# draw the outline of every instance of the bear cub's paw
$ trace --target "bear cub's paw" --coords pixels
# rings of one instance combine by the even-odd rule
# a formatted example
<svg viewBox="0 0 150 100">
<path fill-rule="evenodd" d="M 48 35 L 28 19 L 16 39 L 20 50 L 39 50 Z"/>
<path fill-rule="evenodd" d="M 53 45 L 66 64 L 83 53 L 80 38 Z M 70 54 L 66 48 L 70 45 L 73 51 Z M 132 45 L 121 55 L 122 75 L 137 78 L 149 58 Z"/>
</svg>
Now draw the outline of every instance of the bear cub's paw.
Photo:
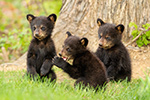
<svg viewBox="0 0 150 100">
<path fill-rule="evenodd" d="M 53 61 L 53 65 L 55 65 L 60 68 L 62 68 L 67 65 L 67 64 L 66 60 L 65 62 L 63 58 L 56 56 L 54 57 L 52 63 Z"/>
<path fill-rule="evenodd" d="M 48 72 L 50 70 L 44 69 L 43 66 L 40 70 L 40 76 L 45 76 Z"/>
</svg>

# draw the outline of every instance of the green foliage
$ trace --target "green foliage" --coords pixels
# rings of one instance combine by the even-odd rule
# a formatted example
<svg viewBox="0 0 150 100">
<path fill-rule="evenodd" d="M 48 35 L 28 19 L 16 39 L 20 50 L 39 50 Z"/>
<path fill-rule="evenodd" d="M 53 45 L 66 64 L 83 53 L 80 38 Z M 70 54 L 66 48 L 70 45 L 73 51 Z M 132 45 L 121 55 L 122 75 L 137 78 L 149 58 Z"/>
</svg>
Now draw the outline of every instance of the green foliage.
<svg viewBox="0 0 150 100">
<path fill-rule="evenodd" d="M 0 30 L 0 53 L 2 52 L 1 47 L 5 47 L 8 53 L 9 51 L 9 56 L 10 60 L 12 59 L 16 59 L 25 52 L 27 51 L 28 47 L 32 37 L 32 34 L 30 30 L 30 26 L 27 20 L 26 19 L 26 15 L 30 13 L 36 16 L 47 16 L 52 13 L 55 13 L 58 17 L 62 2 L 61 0 L 32 0 L 2 0 L 3 3 L 2 3 L 0 11 L 0 23 L 1 21 Z M 2 57 L 0 57 L 0 63 L 4 62 L 2 60 L 1 61 Z"/>
<path fill-rule="evenodd" d="M 29 29 L 24 29 L 23 31 L 21 30 L 17 30 L 15 29 L 13 30 L 6 35 L 4 33 L 2 38 L 1 36 L 0 39 L 0 47 L 5 47 L 6 50 L 9 50 L 7 49 L 15 51 L 18 50 L 21 52 L 19 53 L 25 53 L 23 52 L 27 51 L 29 43 L 30 43 L 31 37 L 31 33 Z M 26 34 L 27 33 L 29 34 Z"/>
<path fill-rule="evenodd" d="M 150 95 L 149 97 L 150 91 L 150 79 L 147 75 L 146 79 L 133 79 L 132 82 L 127 83 L 126 81 L 120 82 L 110 82 L 105 91 L 103 90 L 99 90 L 96 94 L 93 90 L 89 89 L 85 89 L 81 90 L 82 89 L 74 88 L 72 84 L 71 86 L 70 83 L 73 81 L 69 80 L 66 80 L 60 83 L 61 82 L 51 83 L 47 82 L 47 81 L 43 83 L 39 81 L 33 81 L 28 79 L 28 77 L 26 77 L 22 78 L 22 75 L 26 72 L 24 71 L 10 71 L 6 72 L 0 71 L 0 87 L 1 91 L 0 92 L 0 96 L 1 100 L 150 100 Z"/>
<path fill-rule="evenodd" d="M 150 28 L 150 24 L 146 23 L 148 24 L 143 25 L 143 28 L 147 30 L 149 31 L 147 31 L 139 37 L 136 41 L 137 45 L 140 47 L 144 45 L 146 45 L 150 44 L 150 30 L 147 29 Z M 133 27 L 132 26 L 135 28 L 132 32 L 131 34 L 133 37 L 133 39 L 137 37 L 142 31 L 139 30 L 137 25 L 133 22 L 130 22 L 129 25 L 129 27 Z"/>
</svg>

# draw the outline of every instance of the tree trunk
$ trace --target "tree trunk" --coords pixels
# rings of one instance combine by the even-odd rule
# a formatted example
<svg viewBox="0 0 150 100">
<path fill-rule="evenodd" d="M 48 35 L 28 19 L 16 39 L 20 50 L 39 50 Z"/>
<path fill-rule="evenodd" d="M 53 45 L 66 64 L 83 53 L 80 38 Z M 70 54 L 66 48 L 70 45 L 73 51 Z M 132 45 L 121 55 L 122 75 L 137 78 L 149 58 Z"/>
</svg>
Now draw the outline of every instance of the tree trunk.
<svg viewBox="0 0 150 100">
<path fill-rule="evenodd" d="M 97 18 L 101 18 L 104 21 L 109 23 L 120 24 L 124 24 L 125 28 L 125 30 L 123 34 L 123 40 L 126 41 L 129 39 L 132 28 L 129 28 L 128 24 L 131 22 L 135 22 L 136 24 L 140 26 L 143 24 L 150 22 L 149 17 L 150 19 L 150 0 L 62 0 L 62 7 L 60 13 L 60 15 L 56 22 L 55 28 L 53 32 L 53 38 L 56 46 L 57 54 L 61 49 L 61 48 L 66 36 L 65 35 L 66 32 L 69 31 L 73 34 L 82 37 L 86 37 L 89 39 L 89 43 L 88 47 L 90 50 L 95 51 L 98 46 L 98 33 Z M 24 65 L 25 61 L 26 57 L 25 55 L 21 58 L 24 62 L 20 66 Z M 20 64 L 20 59 L 15 62 Z"/>
<path fill-rule="evenodd" d="M 82 37 L 84 36 L 88 38 L 89 39 L 89 43 L 88 47 L 93 51 L 95 51 L 98 45 L 97 44 L 98 35 L 97 33 L 98 29 L 97 22 L 97 18 L 101 18 L 104 21 L 109 23 L 120 24 L 124 24 L 125 28 L 125 30 L 123 34 L 123 41 L 127 41 L 131 37 L 130 33 L 131 33 L 132 28 L 129 28 L 128 24 L 131 22 L 135 22 L 136 24 L 141 26 L 143 24 L 150 22 L 149 20 L 150 16 L 149 10 L 150 8 L 150 0 L 63 0 L 63 4 L 60 13 L 60 15 L 56 23 L 56 25 L 53 34 L 53 38 L 55 42 L 58 52 L 60 51 L 62 44 L 65 38 L 65 35 L 66 31 L 69 31 L 75 35 Z"/>
</svg>

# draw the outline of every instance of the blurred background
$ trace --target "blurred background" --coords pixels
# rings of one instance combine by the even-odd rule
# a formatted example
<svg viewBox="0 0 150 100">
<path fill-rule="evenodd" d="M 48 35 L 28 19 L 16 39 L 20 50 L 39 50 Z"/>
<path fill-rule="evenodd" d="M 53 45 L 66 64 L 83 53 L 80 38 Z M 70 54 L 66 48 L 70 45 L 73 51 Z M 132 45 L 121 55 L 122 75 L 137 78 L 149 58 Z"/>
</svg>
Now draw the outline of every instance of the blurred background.
<svg viewBox="0 0 150 100">
<path fill-rule="evenodd" d="M 28 22 L 26 19 L 26 15 L 30 13 L 36 16 L 47 16 L 52 13 L 54 13 L 58 16 L 59 16 L 59 12 L 62 4 L 62 1 L 60 0 L 1 0 L 0 3 L 0 8 L 1 6 L 0 13 L 0 64 L 6 62 L 12 62 L 19 58 L 22 55 L 28 50 L 28 48 L 30 41 L 32 38 L 30 27 Z"/>
</svg>

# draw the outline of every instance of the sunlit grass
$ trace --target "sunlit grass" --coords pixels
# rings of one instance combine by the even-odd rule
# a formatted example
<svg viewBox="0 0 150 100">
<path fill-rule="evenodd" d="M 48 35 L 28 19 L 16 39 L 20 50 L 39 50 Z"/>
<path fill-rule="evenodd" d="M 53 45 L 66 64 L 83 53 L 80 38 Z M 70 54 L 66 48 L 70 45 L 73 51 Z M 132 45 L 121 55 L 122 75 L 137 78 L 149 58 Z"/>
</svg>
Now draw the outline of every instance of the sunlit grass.
<svg viewBox="0 0 150 100">
<path fill-rule="evenodd" d="M 106 90 L 105 91 L 101 90 L 95 93 L 96 92 L 90 89 L 79 90 L 78 88 L 75 88 L 68 82 L 65 81 L 70 81 L 72 80 L 68 80 L 61 82 L 52 83 L 46 82 L 34 81 L 30 80 L 26 77 L 22 78 L 22 75 L 26 72 L 24 71 L 11 71 L 9 72 L 0 72 L 0 96 L 0 100 L 51 100 L 88 100 L 134 100 L 149 100 L 150 98 L 150 79 L 148 76 L 145 80 L 141 79 L 133 79 L 132 82 L 127 83 L 126 81 L 116 83 L 114 82 L 110 82 L 107 86 Z"/>
</svg>

